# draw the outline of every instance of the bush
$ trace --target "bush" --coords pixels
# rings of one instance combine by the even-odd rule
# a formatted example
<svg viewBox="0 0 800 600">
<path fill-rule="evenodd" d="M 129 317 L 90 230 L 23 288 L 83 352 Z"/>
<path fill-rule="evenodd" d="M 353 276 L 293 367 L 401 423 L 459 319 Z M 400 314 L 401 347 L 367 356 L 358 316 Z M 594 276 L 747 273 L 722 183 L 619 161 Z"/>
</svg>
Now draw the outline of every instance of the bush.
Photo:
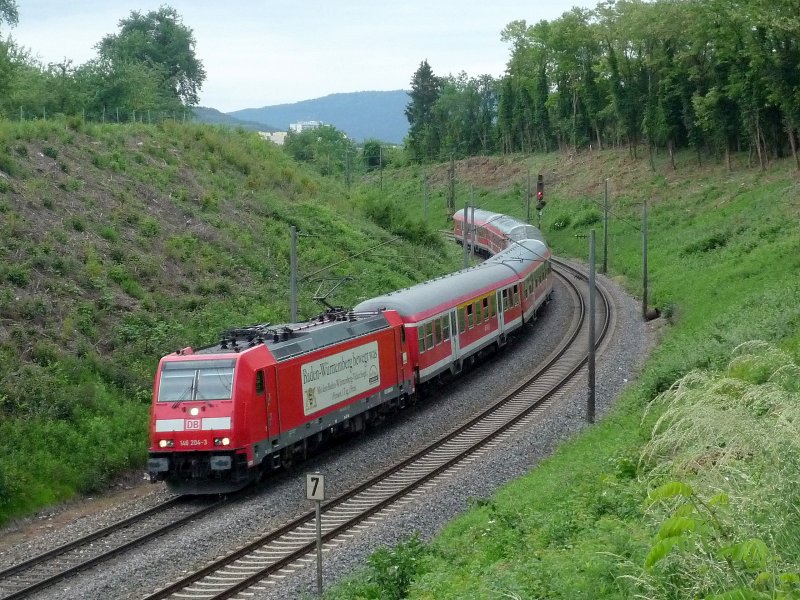
<svg viewBox="0 0 800 600">
<path fill-rule="evenodd" d="M 12 264 L 7 267 L 6 276 L 9 282 L 19 287 L 23 287 L 28 284 L 30 277 L 30 272 L 27 266 L 22 264 Z"/>
<path fill-rule="evenodd" d="M 147 217 L 142 220 L 139 226 L 139 230 L 142 235 L 147 238 L 151 238 L 156 237 L 159 233 L 160 228 L 157 220 L 151 217 Z"/>
<path fill-rule="evenodd" d="M 575 215 L 573 223 L 573 228 L 585 228 L 602 222 L 601 215 L 597 210 L 591 208 L 582 211 Z"/>
</svg>

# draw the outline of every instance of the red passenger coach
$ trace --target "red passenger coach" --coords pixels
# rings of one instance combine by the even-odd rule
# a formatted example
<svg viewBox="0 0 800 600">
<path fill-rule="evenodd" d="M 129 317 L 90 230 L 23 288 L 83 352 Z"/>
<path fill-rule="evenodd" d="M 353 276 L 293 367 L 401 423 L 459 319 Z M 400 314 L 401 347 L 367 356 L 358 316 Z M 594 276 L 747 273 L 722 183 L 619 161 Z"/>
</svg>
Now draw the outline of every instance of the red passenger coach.
<svg viewBox="0 0 800 600">
<path fill-rule="evenodd" d="M 490 345 L 504 346 L 508 334 L 534 318 L 536 310 L 549 298 L 552 291 L 550 252 L 544 243 L 534 239 L 527 239 L 513 244 L 507 249 L 492 257 L 480 265 L 360 303 L 353 309 L 357 313 L 376 311 L 395 311 L 405 323 L 407 334 L 412 341 L 409 346 L 417 383 L 422 383 L 446 371 L 457 374 L 466 360 Z"/>
<path fill-rule="evenodd" d="M 539 229 L 526 223 L 518 221 L 510 216 L 481 209 L 470 209 L 466 212 L 467 222 L 467 245 L 471 246 L 474 232 L 476 250 L 487 255 L 496 254 L 515 242 L 531 239 L 535 239 L 544 243 L 544 239 Z M 458 243 L 463 243 L 464 229 L 464 210 L 462 209 L 453 214 L 453 233 Z M 475 231 L 471 229 L 474 214 Z"/>
<path fill-rule="evenodd" d="M 401 402 L 414 391 L 413 371 L 409 363 L 403 324 L 396 313 L 390 311 L 362 318 L 342 313 L 330 314 L 308 324 L 276 327 L 262 325 L 227 331 L 219 344 L 194 351 L 191 347 L 162 358 L 157 373 L 151 419 L 151 443 L 148 467 L 151 480 L 165 480 L 173 490 L 183 493 L 228 492 L 242 487 L 262 472 L 286 464 L 331 433 L 344 429 L 362 429 L 364 421 L 379 409 Z"/>
</svg>

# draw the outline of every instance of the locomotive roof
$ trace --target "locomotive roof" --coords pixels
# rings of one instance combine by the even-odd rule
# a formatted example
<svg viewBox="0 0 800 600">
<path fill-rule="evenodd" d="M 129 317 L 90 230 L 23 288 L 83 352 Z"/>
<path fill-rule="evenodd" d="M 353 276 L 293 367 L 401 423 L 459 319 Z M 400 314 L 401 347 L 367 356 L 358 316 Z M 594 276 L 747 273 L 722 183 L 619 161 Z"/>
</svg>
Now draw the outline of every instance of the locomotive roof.
<svg viewBox="0 0 800 600">
<path fill-rule="evenodd" d="M 496 228 L 511 239 L 516 241 L 520 241 L 524 239 L 534 239 L 544 242 L 544 238 L 540 230 L 536 227 L 503 214 L 475 208 L 475 222 L 479 225 L 483 225 L 490 224 Z M 454 219 L 457 215 L 462 220 L 464 217 L 464 209 L 459 209 L 454 215 Z M 471 220 L 472 209 L 469 209 L 469 216 Z"/>
<path fill-rule="evenodd" d="M 275 358 L 280 361 L 346 340 L 389 327 L 388 319 L 382 314 L 363 316 L 336 310 L 305 323 L 274 325 L 269 323 L 252 325 L 223 332 L 221 341 L 214 345 L 196 350 L 194 354 L 234 354 L 263 343 Z"/>
<path fill-rule="evenodd" d="M 540 261 L 548 258 L 548 249 L 544 243 L 532 239 L 518 242 L 479 265 L 362 302 L 353 308 L 356 313 L 389 309 L 395 310 L 404 317 L 417 316 L 430 312 L 432 314 L 439 307 L 466 300 L 478 294 L 480 290 L 499 285 L 503 282 L 524 272 L 533 261 Z"/>
</svg>

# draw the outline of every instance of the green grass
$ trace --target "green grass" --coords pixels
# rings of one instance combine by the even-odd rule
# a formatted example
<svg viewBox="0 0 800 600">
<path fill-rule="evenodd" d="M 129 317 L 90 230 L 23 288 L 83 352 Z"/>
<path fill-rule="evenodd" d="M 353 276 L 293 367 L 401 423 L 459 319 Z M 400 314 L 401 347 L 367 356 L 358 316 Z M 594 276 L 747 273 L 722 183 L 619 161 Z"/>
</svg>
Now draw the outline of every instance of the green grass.
<svg viewBox="0 0 800 600">
<path fill-rule="evenodd" d="M 800 520 L 797 510 L 797 419 L 800 340 L 800 240 L 797 180 L 792 161 L 776 162 L 766 174 L 742 169 L 729 174 L 719 165 L 696 167 L 684 156 L 676 173 L 659 164 L 657 174 L 621 153 L 603 152 L 568 161 L 556 154 L 530 161 L 532 172 L 545 172 L 553 183 L 547 187 L 542 227 L 556 254 L 587 259 L 587 232 L 594 227 L 601 241 L 603 180 L 610 177 L 609 273 L 636 295 L 641 295 L 641 220 L 643 199 L 649 203 L 649 304 L 663 312 L 669 324 L 638 381 L 620 398 L 612 414 L 574 440 L 563 444 L 552 458 L 451 523 L 434 542 L 416 549 L 416 565 L 401 597 L 417 599 L 562 598 L 787 598 L 799 593 Z M 518 193 L 525 181 L 518 175 L 515 183 L 482 192 L 482 207 L 524 216 Z M 325 596 L 331 598 L 380 598 L 373 564 Z M 396 187 L 411 195 L 415 176 L 397 172 Z M 707 404 L 721 386 L 732 388 L 713 405 Z M 683 378 L 686 394 L 669 391 Z"/>
<path fill-rule="evenodd" d="M 330 301 L 344 305 L 452 270 L 458 254 L 422 225 L 402 232 L 402 225 L 416 222 L 403 210 L 393 211 L 378 225 L 369 214 L 367 197 L 348 194 L 342 185 L 300 168 L 275 147 L 252 134 L 205 126 L 165 123 L 157 126 L 87 124 L 73 131 L 61 120 L 42 122 L 0 123 L 0 147 L 13 147 L 2 166 L 6 175 L 0 215 L 0 282 L 0 523 L 78 494 L 100 490 L 124 470 L 142 469 L 146 456 L 147 419 L 153 374 L 159 358 L 179 347 L 212 343 L 223 329 L 247 323 L 288 321 L 289 227 L 295 225 L 303 235 L 298 246 L 301 277 L 340 261 L 340 266 L 322 274 L 352 277 Z M 312 298 L 317 281 L 301 282 L 299 315 L 310 317 L 323 310 Z M 348 259 L 397 233 L 399 238 L 376 253 Z"/>
</svg>

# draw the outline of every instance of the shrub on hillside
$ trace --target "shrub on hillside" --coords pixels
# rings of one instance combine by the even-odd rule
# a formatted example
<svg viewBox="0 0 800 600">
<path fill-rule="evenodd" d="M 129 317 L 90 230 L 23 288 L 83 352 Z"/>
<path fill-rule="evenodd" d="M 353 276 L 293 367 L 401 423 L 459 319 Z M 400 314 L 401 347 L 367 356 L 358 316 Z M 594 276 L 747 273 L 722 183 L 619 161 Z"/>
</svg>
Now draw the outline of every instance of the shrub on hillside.
<svg viewBox="0 0 800 600">
<path fill-rule="evenodd" d="M 442 244 L 441 238 L 427 223 L 412 217 L 398 204 L 384 197 L 373 194 L 365 199 L 363 206 L 364 214 L 375 223 L 384 229 L 411 242 L 436 247 Z"/>
<path fill-rule="evenodd" d="M 646 569 L 642 581 L 650 597 L 671 597 L 670 590 L 681 589 L 685 597 L 748 597 L 792 597 L 799 591 L 796 562 L 789 557 L 800 555 L 800 536 L 797 529 L 796 508 L 800 503 L 796 477 L 800 464 L 800 447 L 796 425 L 800 416 L 800 393 L 794 379 L 800 370 L 789 355 L 765 342 L 751 341 L 737 347 L 724 374 L 695 371 L 683 377 L 656 401 L 664 410 L 641 457 L 652 489 L 650 514 L 661 522 L 652 524 L 658 531 L 645 564 Z"/>
</svg>

